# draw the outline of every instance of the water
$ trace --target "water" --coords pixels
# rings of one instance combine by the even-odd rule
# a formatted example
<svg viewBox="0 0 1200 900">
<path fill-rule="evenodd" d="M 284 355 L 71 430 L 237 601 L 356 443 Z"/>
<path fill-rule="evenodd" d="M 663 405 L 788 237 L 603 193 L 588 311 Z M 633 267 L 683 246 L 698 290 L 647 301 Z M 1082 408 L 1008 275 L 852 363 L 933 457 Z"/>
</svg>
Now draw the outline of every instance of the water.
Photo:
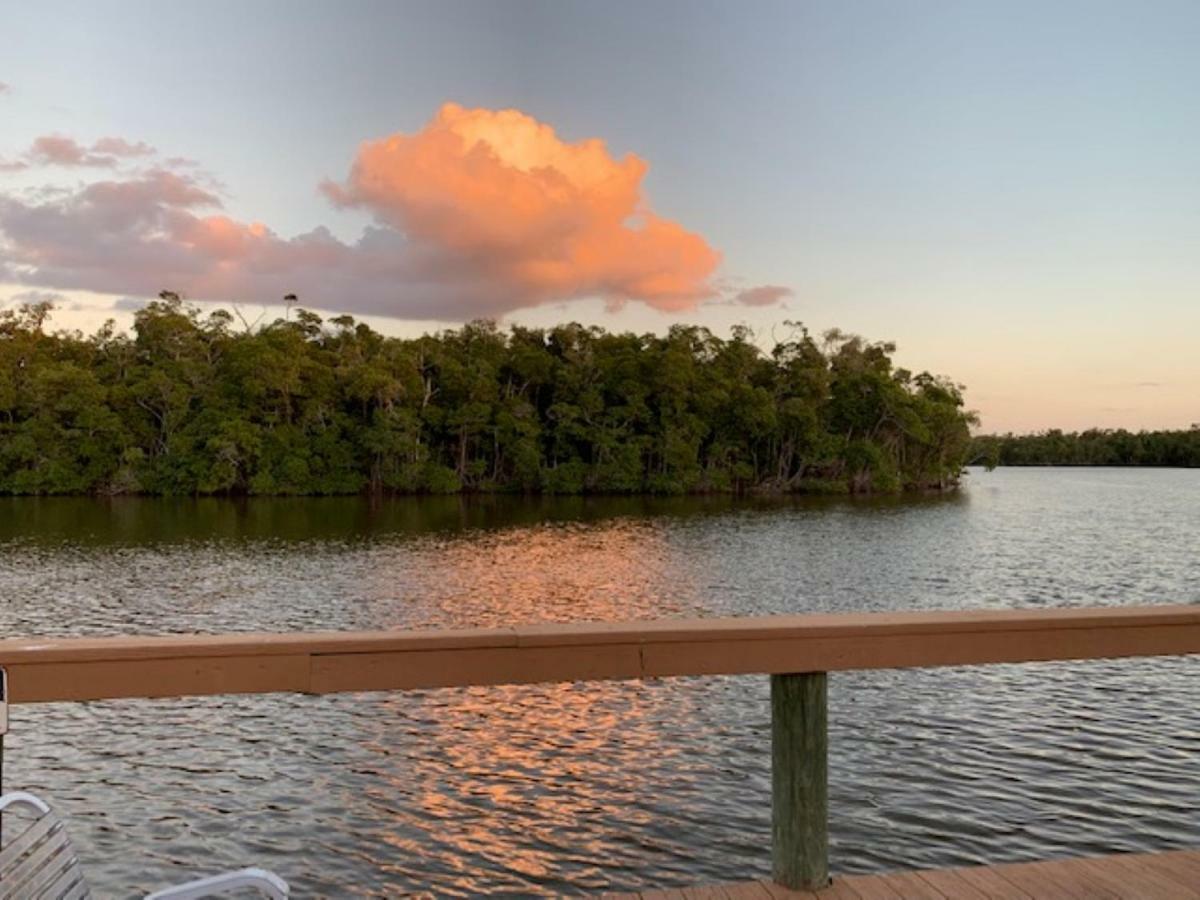
<svg viewBox="0 0 1200 900">
<path fill-rule="evenodd" d="M 824 611 L 1200 602 L 1200 470 L 1021 470 L 975 472 L 958 496 L 852 501 L 409 499 L 372 504 L 358 499 L 205 501 L 0 499 L 0 631 L 7 636 L 386 628 Z M 14 707 L 4 766 L 5 786 L 41 791 L 64 813 L 100 896 L 130 896 L 183 878 L 253 863 L 279 871 L 302 896 L 576 893 L 756 877 L 769 872 L 769 716 L 766 678 L 740 677 L 308 697 L 280 696 Z M 854 872 L 1189 846 L 1200 842 L 1200 660 L 1188 658 L 837 674 L 831 678 L 831 854 L 834 871 Z"/>
</svg>

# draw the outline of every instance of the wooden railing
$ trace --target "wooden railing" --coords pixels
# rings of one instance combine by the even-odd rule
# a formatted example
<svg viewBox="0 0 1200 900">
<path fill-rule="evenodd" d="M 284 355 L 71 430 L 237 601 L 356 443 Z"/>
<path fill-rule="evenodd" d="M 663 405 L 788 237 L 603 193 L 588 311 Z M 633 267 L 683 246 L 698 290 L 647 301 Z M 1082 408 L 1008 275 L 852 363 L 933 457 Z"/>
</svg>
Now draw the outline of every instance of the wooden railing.
<svg viewBox="0 0 1200 900">
<path fill-rule="evenodd" d="M 529 626 L 465 630 L 0 640 L 0 666 L 8 671 L 9 702 L 20 703 L 268 692 L 322 693 L 703 675 L 767 674 L 772 677 L 773 868 L 776 880 L 788 887 L 818 887 L 827 883 L 827 672 L 849 670 L 1171 655 L 1200 653 L 1200 605 L 1090 609 L 983 611 L 791 616 Z"/>
</svg>

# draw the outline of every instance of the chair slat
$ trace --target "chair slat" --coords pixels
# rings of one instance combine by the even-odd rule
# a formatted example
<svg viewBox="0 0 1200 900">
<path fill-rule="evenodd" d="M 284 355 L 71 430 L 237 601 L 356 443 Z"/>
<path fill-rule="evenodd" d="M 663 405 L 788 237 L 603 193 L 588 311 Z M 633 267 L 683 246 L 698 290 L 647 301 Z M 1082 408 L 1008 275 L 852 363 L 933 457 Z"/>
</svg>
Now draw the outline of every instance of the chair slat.
<svg viewBox="0 0 1200 900">
<path fill-rule="evenodd" d="M 91 896 L 90 890 L 85 880 L 82 879 L 64 894 L 61 900 L 90 900 Z"/>
<path fill-rule="evenodd" d="M 52 814 L 45 814 L 32 823 L 27 829 L 11 841 L 0 853 L 0 879 L 4 879 L 17 860 L 29 852 L 31 848 L 44 839 L 51 830 L 57 827 L 62 827 L 60 821 Z"/>
<path fill-rule="evenodd" d="M 65 900 L 71 890 L 80 884 L 86 889 L 82 872 L 72 852 L 72 858 L 70 863 L 64 871 L 37 896 L 37 900 Z"/>
<path fill-rule="evenodd" d="M 63 871 L 77 863 L 64 830 L 59 828 L 45 841 L 37 846 L 6 878 L 0 898 L 12 898 L 16 900 L 30 900 L 39 896 L 46 886 L 56 880 Z"/>
</svg>

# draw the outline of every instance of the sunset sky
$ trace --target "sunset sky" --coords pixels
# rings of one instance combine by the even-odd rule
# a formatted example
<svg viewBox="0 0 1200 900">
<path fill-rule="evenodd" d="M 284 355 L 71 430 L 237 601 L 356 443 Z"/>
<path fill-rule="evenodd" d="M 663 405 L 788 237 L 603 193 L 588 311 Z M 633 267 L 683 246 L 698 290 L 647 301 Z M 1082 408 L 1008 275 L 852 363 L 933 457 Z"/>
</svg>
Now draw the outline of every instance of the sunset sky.
<svg viewBox="0 0 1200 900">
<path fill-rule="evenodd" d="M 572 319 L 619 329 L 663 331 L 676 321 L 703 324 L 723 335 L 737 322 L 754 326 L 765 348 L 786 319 L 897 341 L 900 364 L 954 376 L 989 430 L 1103 427 L 1186 427 L 1200 418 L 1200 3 L 1077 2 L 579 3 L 27 3 L 0 1 L 0 305 L 54 297 L 56 326 L 91 330 L 109 317 L 127 326 L 134 310 L 164 287 L 201 301 L 238 302 L 250 319 L 289 291 L 321 313 L 351 312 L 388 334 L 409 335 L 482 316 L 543 326 Z"/>
</svg>

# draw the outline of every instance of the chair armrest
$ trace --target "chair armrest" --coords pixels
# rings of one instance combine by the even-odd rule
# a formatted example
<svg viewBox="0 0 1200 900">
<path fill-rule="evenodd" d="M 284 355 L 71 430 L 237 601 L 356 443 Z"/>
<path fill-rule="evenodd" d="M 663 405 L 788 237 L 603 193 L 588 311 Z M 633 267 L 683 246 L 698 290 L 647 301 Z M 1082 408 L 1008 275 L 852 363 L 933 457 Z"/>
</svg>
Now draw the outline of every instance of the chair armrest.
<svg viewBox="0 0 1200 900">
<path fill-rule="evenodd" d="M 147 896 L 144 900 L 196 900 L 219 895 L 235 889 L 251 887 L 256 888 L 264 895 L 272 900 L 286 900 L 290 897 L 288 884 L 276 875 L 260 868 L 246 868 L 239 870 L 194 880 L 155 892 Z"/>
<path fill-rule="evenodd" d="M 47 815 L 50 811 L 49 806 L 37 796 L 23 791 L 14 791 L 0 796 L 0 812 L 11 805 L 25 805 L 31 807 L 40 815 Z"/>
</svg>

